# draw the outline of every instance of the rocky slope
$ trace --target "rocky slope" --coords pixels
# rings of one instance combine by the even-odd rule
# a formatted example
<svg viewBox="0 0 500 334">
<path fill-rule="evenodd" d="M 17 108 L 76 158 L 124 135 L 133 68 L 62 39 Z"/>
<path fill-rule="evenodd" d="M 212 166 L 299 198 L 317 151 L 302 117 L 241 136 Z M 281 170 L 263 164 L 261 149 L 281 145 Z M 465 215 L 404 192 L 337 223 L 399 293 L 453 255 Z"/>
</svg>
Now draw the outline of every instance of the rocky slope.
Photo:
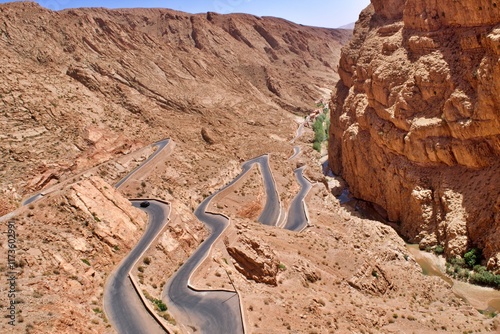
<svg viewBox="0 0 500 334">
<path fill-rule="evenodd" d="M 15 206 L 23 196 L 60 180 L 71 174 L 143 146 L 147 143 L 169 137 L 203 146 L 202 128 L 232 150 L 236 158 L 244 138 L 241 133 L 255 132 L 267 136 L 284 119 L 290 119 L 289 111 L 305 111 L 321 93 L 320 88 L 334 85 L 340 46 L 350 35 L 349 31 L 304 27 L 280 19 L 238 15 L 223 16 L 215 14 L 191 15 L 164 9 L 109 10 L 101 9 L 67 10 L 55 13 L 28 1 L 0 5 L 0 105 L 1 147 L 1 208 L 5 212 Z M 262 150 L 255 141 L 248 146 Z M 226 162 L 230 156 L 220 155 Z"/>
<path fill-rule="evenodd" d="M 500 272 L 500 103 L 498 95 L 500 91 L 500 5 L 493 1 L 476 0 L 460 1 L 397 0 L 387 1 L 372 0 L 371 5 L 362 13 L 356 26 L 354 39 L 342 51 L 339 72 L 341 77 L 332 100 L 331 136 L 329 146 L 329 163 L 333 171 L 342 175 L 349 184 L 354 196 L 378 204 L 387 211 L 387 218 L 400 224 L 402 234 L 422 247 L 444 245 L 447 256 L 463 255 L 470 247 L 481 247 L 491 270 Z"/>
<path fill-rule="evenodd" d="M 109 327 L 102 306 L 102 295 L 106 278 L 109 274 L 139 239 L 147 221 L 146 215 L 141 211 L 130 206 L 129 201 L 98 177 L 91 177 L 80 181 L 48 196 L 38 203 L 29 205 L 21 213 L 11 220 L 17 234 L 15 259 L 16 307 L 17 314 L 14 327 L 4 321 L 0 324 L 1 332 L 33 332 L 44 333 L 53 332 L 68 333 L 72 331 L 89 332 L 103 332 Z M 8 293 L 0 293 L 0 303 L 4 306 L 9 304 Z M 2 255 L 2 269 L 5 266 Z"/>
<path fill-rule="evenodd" d="M 158 266 L 154 280 L 143 280 L 141 271 L 136 273 L 139 282 L 155 298 L 159 298 L 164 282 L 188 257 L 207 234 L 191 212 L 208 193 L 222 186 L 238 174 L 240 161 L 270 152 L 278 159 L 289 157 L 296 126 L 294 113 L 308 112 L 318 97 L 337 80 L 336 65 L 340 56 L 340 46 L 351 36 L 349 31 L 304 27 L 280 19 L 238 15 L 223 16 L 215 14 L 191 15 L 165 9 L 123 10 L 85 9 L 52 12 L 30 2 L 0 4 L 0 216 L 18 207 L 22 200 L 36 191 L 53 192 L 32 205 L 16 211 L 15 220 L 18 227 L 18 286 L 17 330 L 29 332 L 114 332 L 102 311 L 102 290 L 107 276 L 142 234 L 145 217 L 131 208 L 125 198 L 138 197 L 164 198 L 172 202 L 171 221 L 155 246 L 151 265 L 144 267 L 145 273 Z M 175 154 L 163 155 L 143 173 L 115 193 L 111 186 L 153 151 L 141 148 L 168 136 L 175 142 Z M 8 242 L 3 236 L 0 242 L 0 270 L 6 273 Z M 0 293 L 0 305 L 9 305 L 7 294 Z M 129 211 L 140 215 L 140 219 L 126 218 Z M 12 330 L 4 321 L 0 332 Z M 0 290 L 8 291 L 5 279 Z"/>
</svg>

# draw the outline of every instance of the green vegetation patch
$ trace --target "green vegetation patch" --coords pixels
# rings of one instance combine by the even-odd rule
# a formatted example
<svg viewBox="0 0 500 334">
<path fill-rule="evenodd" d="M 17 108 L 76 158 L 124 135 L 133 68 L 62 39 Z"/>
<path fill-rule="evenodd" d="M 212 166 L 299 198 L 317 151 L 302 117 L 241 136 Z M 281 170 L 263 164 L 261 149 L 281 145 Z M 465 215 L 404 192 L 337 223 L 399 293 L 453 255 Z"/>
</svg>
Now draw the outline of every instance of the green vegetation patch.
<svg viewBox="0 0 500 334">
<path fill-rule="evenodd" d="M 330 126 L 330 122 L 329 111 L 328 107 L 325 107 L 322 113 L 317 117 L 312 126 L 312 128 L 315 134 L 313 145 L 313 147 L 316 151 L 321 152 L 322 143 L 328 139 L 328 130 Z"/>
<path fill-rule="evenodd" d="M 157 299 L 153 299 L 152 301 L 158 308 L 161 312 L 167 311 L 167 307 L 165 303 L 161 300 Z"/>
<path fill-rule="evenodd" d="M 449 259 L 446 264 L 446 273 L 451 277 L 474 284 L 484 286 L 492 287 L 500 290 L 500 275 L 496 275 L 489 271 L 484 266 L 480 265 L 482 258 L 482 250 L 474 248 L 465 253 L 464 258 L 458 257 Z"/>
</svg>

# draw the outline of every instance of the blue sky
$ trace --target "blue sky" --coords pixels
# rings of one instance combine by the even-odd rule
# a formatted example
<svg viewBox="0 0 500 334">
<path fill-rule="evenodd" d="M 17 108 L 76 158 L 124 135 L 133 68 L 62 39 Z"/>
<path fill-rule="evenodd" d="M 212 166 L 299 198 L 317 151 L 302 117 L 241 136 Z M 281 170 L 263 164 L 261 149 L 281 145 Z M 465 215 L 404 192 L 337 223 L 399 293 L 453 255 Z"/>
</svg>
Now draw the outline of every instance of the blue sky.
<svg viewBox="0 0 500 334">
<path fill-rule="evenodd" d="M 242 13 L 248 13 L 260 16 L 278 16 L 300 24 L 335 28 L 356 21 L 361 10 L 369 4 L 369 0 L 140 0 L 56 0 L 36 0 L 41 6 L 55 10 L 67 8 L 88 7 L 124 8 L 143 7 L 158 7 L 174 9 L 192 13 L 200 13 L 210 11 L 225 13 L 235 12 Z M 0 3 L 9 2 L 0 0 Z"/>
</svg>

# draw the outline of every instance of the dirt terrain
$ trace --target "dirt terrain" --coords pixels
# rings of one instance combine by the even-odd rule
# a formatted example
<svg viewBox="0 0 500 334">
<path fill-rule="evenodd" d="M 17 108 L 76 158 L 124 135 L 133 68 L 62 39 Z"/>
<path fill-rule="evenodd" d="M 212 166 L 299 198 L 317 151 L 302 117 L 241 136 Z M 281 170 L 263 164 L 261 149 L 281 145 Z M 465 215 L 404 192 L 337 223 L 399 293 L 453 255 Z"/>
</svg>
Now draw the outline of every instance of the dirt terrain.
<svg viewBox="0 0 500 334">
<path fill-rule="evenodd" d="M 310 333 L 491 332 L 500 327 L 499 321 L 485 316 L 453 294 L 451 288 L 438 278 L 424 276 L 400 237 L 389 227 L 363 218 L 353 206 L 341 205 L 328 188 L 321 170 L 321 155 L 312 149 L 313 133 L 307 126 L 304 135 L 293 143 L 299 121 L 317 107 L 316 102 L 337 84 L 340 49 L 351 36 L 351 31 L 306 27 L 279 19 L 246 15 L 188 14 L 162 9 L 109 10 L 103 9 L 83 9 L 52 12 L 28 1 L 0 5 L 0 144 L 0 216 L 19 208 L 2 222 L 2 237 L 10 225 L 16 227 L 16 333 L 114 333 L 103 311 L 102 294 L 106 278 L 141 236 L 148 217 L 128 204 L 128 198 L 158 198 L 171 202 L 170 222 L 132 272 L 147 298 L 158 298 L 166 281 L 209 233 L 192 213 L 202 200 L 235 178 L 243 161 L 269 153 L 271 167 L 284 212 L 299 189 L 292 170 L 307 164 L 306 174 L 315 184 L 307 198 L 311 226 L 300 234 L 256 223 L 266 197 L 259 169 L 253 168 L 245 178 L 213 200 L 211 210 L 228 215 L 232 223 L 193 278 L 192 284 L 200 288 L 236 289 L 241 297 L 247 333 Z M 174 143 L 117 191 L 112 186 L 154 152 L 150 144 L 168 137 Z M 2 276 L 9 274 L 8 239 L 1 237 L 0 260 Z M 201 331 L 173 319 L 167 312 L 163 315 L 175 333 L 192 333 Z M 0 306 L 4 311 L 9 304 L 8 283 L 4 279 L 0 285 Z M 46 195 L 36 202 L 20 208 L 22 200 L 39 191 Z M 303 147 L 300 156 L 290 161 L 295 144 Z M 0 325 L 0 332 L 12 331 L 7 318 Z"/>
</svg>

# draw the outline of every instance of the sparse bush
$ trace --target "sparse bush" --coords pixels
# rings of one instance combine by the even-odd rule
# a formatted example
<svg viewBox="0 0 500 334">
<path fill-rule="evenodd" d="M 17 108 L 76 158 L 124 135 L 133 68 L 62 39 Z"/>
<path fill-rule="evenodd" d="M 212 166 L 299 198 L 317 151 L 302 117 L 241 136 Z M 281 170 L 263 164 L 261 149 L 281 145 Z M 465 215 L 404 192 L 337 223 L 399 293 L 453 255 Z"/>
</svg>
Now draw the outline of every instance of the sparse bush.
<svg viewBox="0 0 500 334">
<path fill-rule="evenodd" d="M 157 306 L 160 311 L 163 312 L 167 310 L 168 309 L 166 305 L 162 300 L 157 299 L 153 299 L 153 303 Z"/>
<path fill-rule="evenodd" d="M 465 254 L 466 259 L 460 258 L 459 257 L 450 259 L 446 264 L 446 273 L 453 278 L 470 282 L 470 283 L 484 286 L 488 286 L 500 289 L 500 275 L 496 275 L 488 271 L 486 267 L 476 264 L 472 266 L 473 263 L 479 263 L 481 256 L 481 251 L 477 249 L 473 249 Z M 472 268 L 472 273 L 470 270 Z"/>
<path fill-rule="evenodd" d="M 494 287 L 496 288 L 500 288 L 500 275 L 496 275 L 490 272 L 483 266 L 475 266 L 474 268 L 474 272 L 470 277 L 470 282 L 475 284 Z"/>
<path fill-rule="evenodd" d="M 482 254 L 481 250 L 477 249 L 478 248 L 474 248 L 472 249 L 466 253 L 465 252 L 464 258 L 465 264 L 471 268 L 473 268 L 477 263 L 478 265 L 481 259 L 482 255 Z"/>
<path fill-rule="evenodd" d="M 440 255 L 444 253 L 444 247 L 441 245 L 437 245 L 436 247 L 435 245 L 434 252 L 435 254 Z"/>
<path fill-rule="evenodd" d="M 177 325 L 176 320 L 168 313 L 166 313 L 162 315 L 164 319 L 168 321 L 168 322 L 174 326 L 176 326 Z"/>
</svg>

